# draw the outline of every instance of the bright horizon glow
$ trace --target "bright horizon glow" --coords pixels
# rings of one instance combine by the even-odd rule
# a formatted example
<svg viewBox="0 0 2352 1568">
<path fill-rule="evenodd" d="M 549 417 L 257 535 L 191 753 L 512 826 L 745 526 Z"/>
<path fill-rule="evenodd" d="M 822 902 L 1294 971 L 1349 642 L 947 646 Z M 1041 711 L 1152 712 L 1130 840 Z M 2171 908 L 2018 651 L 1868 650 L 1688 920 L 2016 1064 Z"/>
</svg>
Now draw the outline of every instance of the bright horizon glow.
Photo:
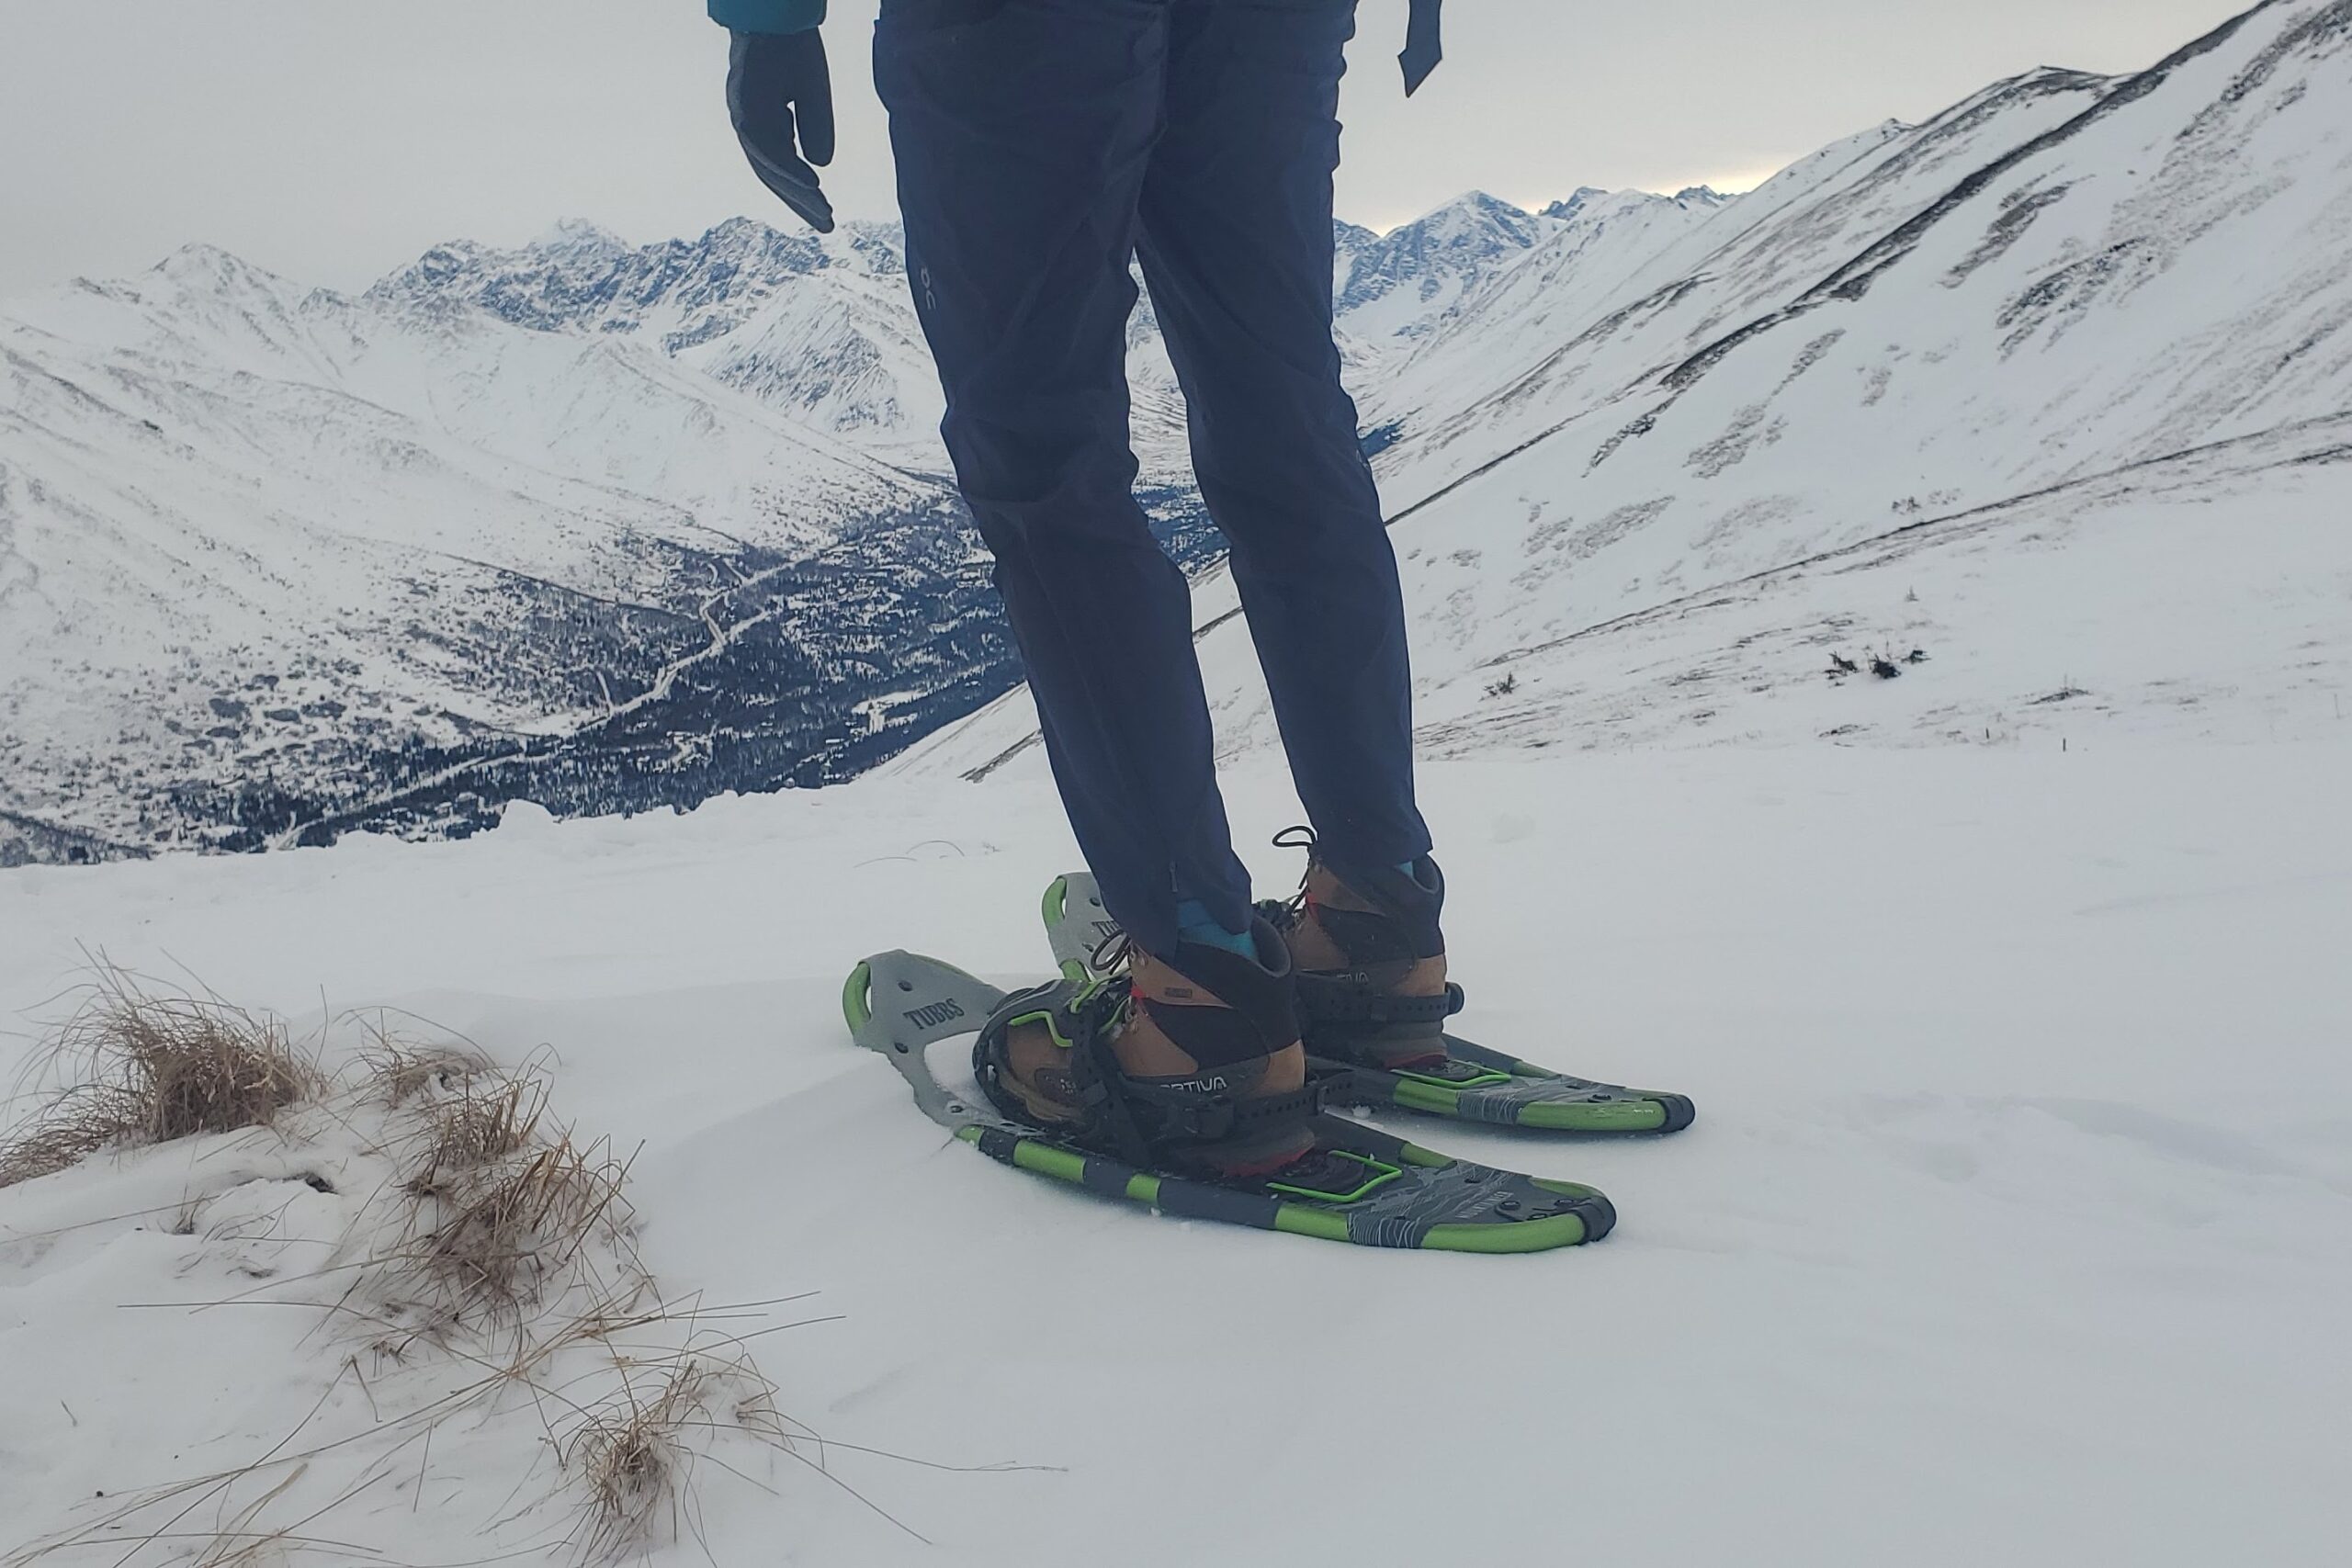
<svg viewBox="0 0 2352 1568">
<path fill-rule="evenodd" d="M 277 0 L 200 6 L 171 0 L 6 0 L 0 16 L 0 298 L 83 276 L 130 276 L 191 241 L 212 243 L 279 275 L 330 288 L 356 288 L 454 238 L 515 246 L 569 213 L 638 236 L 695 235 L 737 212 L 790 226 L 745 166 L 723 111 L 726 40 L 693 0 L 411 0 L 395 10 Z M 1882 0 L 1668 0 L 1630 8 L 1570 0 L 1480 0 L 1449 13 L 1445 64 L 1408 103 L 1394 66 L 1407 0 L 1363 0 L 1340 108 L 1347 130 L 1335 207 L 1365 227 L 1393 228 L 1473 187 L 1543 205 L 1577 188 L 1744 191 L 1796 157 L 1890 118 L 1920 121 L 1998 79 L 2056 62 L 2106 73 L 2141 69 L 2247 6 L 2242 0 L 1929 0 L 1891 19 Z M 827 33 L 840 111 L 840 155 L 825 178 L 843 216 L 890 217 L 896 210 L 887 128 L 863 58 L 878 0 L 833 0 Z"/>
<path fill-rule="evenodd" d="M 1634 191 L 1670 197 L 1689 189 L 1705 187 L 1725 197 L 1746 195 L 1796 162 L 1795 156 L 1776 161 L 1733 167 L 1733 172 L 1701 175 L 1680 180 L 1609 187 L 1612 193 Z M 1385 212 L 1374 218 L 1360 218 L 1342 212 L 1339 218 L 1383 235 L 1419 220 L 1450 203 L 1484 187 L 1474 187 L 1436 205 L 1401 216 Z M 1553 202 L 1565 198 L 1576 186 L 1531 197 L 1495 191 L 1486 192 L 1529 213 L 1538 212 Z"/>
</svg>

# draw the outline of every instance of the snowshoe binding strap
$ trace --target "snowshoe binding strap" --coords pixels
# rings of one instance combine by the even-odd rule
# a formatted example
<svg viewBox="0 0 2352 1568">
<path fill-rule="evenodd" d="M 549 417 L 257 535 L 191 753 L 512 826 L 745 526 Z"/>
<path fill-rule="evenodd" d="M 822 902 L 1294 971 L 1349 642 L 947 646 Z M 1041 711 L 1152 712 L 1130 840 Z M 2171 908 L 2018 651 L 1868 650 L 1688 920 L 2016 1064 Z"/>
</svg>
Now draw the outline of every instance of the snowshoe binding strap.
<svg viewBox="0 0 2352 1568">
<path fill-rule="evenodd" d="M 1256 1097 L 1134 1078 L 1121 1071 L 1110 1043 L 1135 1002 L 1121 976 L 1069 978 L 1008 997 L 983 1026 L 972 1047 L 975 1076 L 990 1104 L 1007 1119 L 1144 1168 L 1194 1164 L 1185 1156 L 1209 1145 L 1268 1138 L 1306 1123 L 1322 1110 L 1324 1089 L 1314 1082 L 1285 1094 Z M 1006 1083 L 1009 1032 L 1023 1024 L 1044 1027 L 1067 1055 L 1051 1089 L 1070 1111 L 1069 1120 L 1046 1120 L 1036 1115 Z"/>
<path fill-rule="evenodd" d="M 1396 995 L 1376 982 L 1373 975 L 1361 970 L 1339 974 L 1298 973 L 1295 981 L 1301 1013 L 1316 1024 L 1424 1025 L 1440 1024 L 1463 1010 L 1464 996 L 1460 985 L 1449 982 L 1442 993 L 1420 997 Z"/>
</svg>

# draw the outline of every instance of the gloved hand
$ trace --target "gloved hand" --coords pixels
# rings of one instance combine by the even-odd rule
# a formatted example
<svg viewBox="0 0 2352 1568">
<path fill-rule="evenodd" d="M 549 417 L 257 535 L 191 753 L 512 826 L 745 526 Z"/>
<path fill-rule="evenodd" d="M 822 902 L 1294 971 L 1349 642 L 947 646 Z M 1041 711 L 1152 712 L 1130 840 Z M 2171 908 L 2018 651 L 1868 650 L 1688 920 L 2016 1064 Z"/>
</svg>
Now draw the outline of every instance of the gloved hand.
<svg viewBox="0 0 2352 1568">
<path fill-rule="evenodd" d="M 732 33 L 727 97 L 732 122 L 748 160 L 763 182 L 796 213 L 820 233 L 832 231 L 834 214 L 813 167 L 830 164 L 835 150 L 835 124 L 828 63 L 819 30 L 778 34 Z"/>
</svg>

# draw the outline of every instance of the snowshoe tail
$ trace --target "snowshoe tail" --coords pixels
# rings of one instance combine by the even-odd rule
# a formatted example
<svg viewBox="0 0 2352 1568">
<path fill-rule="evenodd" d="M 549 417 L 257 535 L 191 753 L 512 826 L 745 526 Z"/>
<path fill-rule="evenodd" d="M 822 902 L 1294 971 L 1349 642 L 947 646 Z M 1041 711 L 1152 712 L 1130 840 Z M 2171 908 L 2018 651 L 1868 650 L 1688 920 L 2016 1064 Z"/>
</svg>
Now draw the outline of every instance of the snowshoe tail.
<svg viewBox="0 0 2352 1568">
<path fill-rule="evenodd" d="M 1561 1074 L 1446 1033 L 1446 1060 L 1427 1069 L 1398 1071 L 1374 1069 L 1310 1055 L 1309 1070 L 1324 1079 L 1336 1102 L 1375 1109 L 1392 1107 L 1464 1121 L 1542 1131 L 1601 1134 L 1662 1134 L 1681 1131 L 1696 1119 L 1691 1099 L 1680 1094 L 1628 1089 Z"/>
<path fill-rule="evenodd" d="M 1562 1074 L 1447 1032 L 1445 1061 L 1424 1070 L 1396 1071 L 1371 1068 L 1314 1054 L 1311 1036 L 1309 1068 L 1325 1085 L 1333 1103 L 1375 1110 L 1399 1109 L 1479 1123 L 1550 1132 L 1615 1135 L 1662 1134 L 1681 1131 L 1695 1121 L 1695 1106 L 1685 1095 L 1624 1088 Z M 1055 959 L 1066 976 L 1093 973 L 1093 957 L 1117 931 L 1091 874 L 1081 872 L 1059 876 L 1046 892 L 1043 915 Z"/>
<path fill-rule="evenodd" d="M 1344 1180 L 1323 1176 L 1320 1190 L 1285 1181 L 1282 1171 L 1261 1180 L 1219 1182 L 1146 1168 L 1066 1143 L 1043 1131 L 1010 1122 L 978 1097 L 962 1095 L 937 1082 L 924 1057 L 929 1044 L 978 1032 L 1001 1006 L 1032 1004 L 1039 992 L 1008 993 L 940 961 L 902 951 L 875 955 L 855 967 L 843 987 L 843 1012 L 855 1043 L 890 1059 L 930 1119 L 1003 1164 L 1173 1215 L 1378 1247 L 1492 1253 L 1544 1251 L 1600 1239 L 1614 1226 L 1615 1212 L 1606 1197 L 1591 1187 L 1517 1174 L 1453 1159 L 1340 1116 L 1319 1115 L 1313 1122 L 1321 1171 L 1344 1173 Z"/>
</svg>

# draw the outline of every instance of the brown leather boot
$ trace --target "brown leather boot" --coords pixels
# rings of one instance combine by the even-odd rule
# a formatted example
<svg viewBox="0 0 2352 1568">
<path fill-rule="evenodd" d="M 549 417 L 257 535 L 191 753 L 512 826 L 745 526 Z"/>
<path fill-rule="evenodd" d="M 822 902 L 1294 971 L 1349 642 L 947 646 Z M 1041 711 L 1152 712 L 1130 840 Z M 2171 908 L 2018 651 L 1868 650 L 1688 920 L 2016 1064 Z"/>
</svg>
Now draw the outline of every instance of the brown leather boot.
<svg viewBox="0 0 2352 1568">
<path fill-rule="evenodd" d="M 1309 840 L 1310 863 L 1298 897 L 1271 910 L 1292 953 L 1306 1043 L 1315 1055 L 1388 1071 L 1426 1067 L 1444 1062 L 1443 1021 L 1460 1005 L 1450 985 L 1440 919 L 1444 883 L 1433 862 L 1422 856 L 1410 874 L 1392 866 L 1342 875 L 1316 855 Z"/>
<path fill-rule="evenodd" d="M 1015 998 L 983 1032 L 974 1049 L 982 1090 L 1005 1115 L 1142 1164 L 1168 1165 L 1223 1179 L 1258 1177 L 1282 1169 L 1312 1153 L 1314 1095 L 1306 1086 L 1306 1060 L 1291 992 L 1290 966 L 1280 934 L 1260 919 L 1253 932 L 1260 953 L 1274 955 L 1277 967 L 1215 947 L 1185 943 L 1170 961 L 1130 948 L 1120 971 L 1100 980 L 1062 983 Z"/>
</svg>

